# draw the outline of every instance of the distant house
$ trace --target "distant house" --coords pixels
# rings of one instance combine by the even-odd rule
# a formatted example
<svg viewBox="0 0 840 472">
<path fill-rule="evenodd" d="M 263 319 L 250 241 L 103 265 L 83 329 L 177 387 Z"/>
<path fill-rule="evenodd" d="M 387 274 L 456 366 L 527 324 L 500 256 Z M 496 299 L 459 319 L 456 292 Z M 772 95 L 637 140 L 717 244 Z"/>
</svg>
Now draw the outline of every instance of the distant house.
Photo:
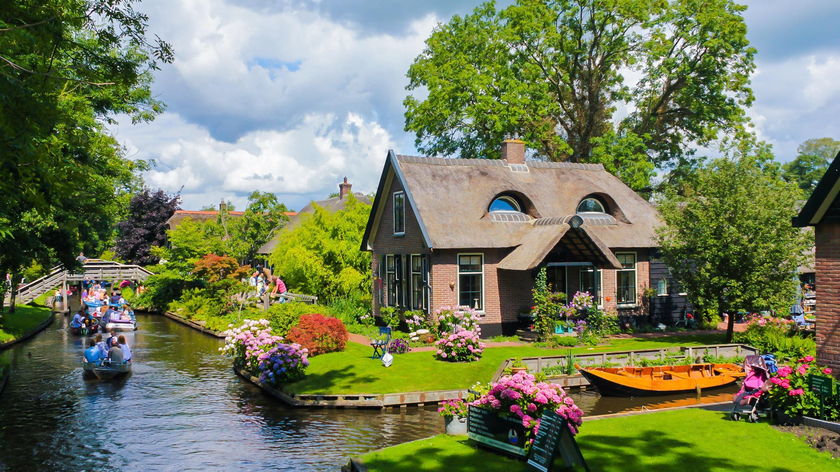
<svg viewBox="0 0 840 472">
<path fill-rule="evenodd" d="M 258 250 L 258 254 L 266 257 L 272 253 L 277 246 L 284 231 L 294 228 L 300 221 L 302 214 L 314 213 L 314 204 L 333 212 L 342 210 L 346 207 L 347 196 L 351 194 L 352 184 L 348 182 L 346 176 L 341 184 L 339 184 L 339 191 L 338 196 L 318 201 L 313 201 L 298 212 L 289 216 L 289 220 L 286 224 L 280 231 L 276 232 L 272 239 L 270 240 Z M 371 201 L 369 197 L 362 193 L 352 193 L 356 200 L 367 205 L 371 205 Z"/>
<path fill-rule="evenodd" d="M 816 331 L 817 357 L 820 364 L 830 367 L 836 372 L 840 372 L 840 197 L 840 153 L 833 161 L 797 217 L 792 220 L 795 227 L 813 226 L 815 233 L 815 271 L 816 293 Z"/>
<path fill-rule="evenodd" d="M 383 171 L 361 249 L 372 252 L 374 314 L 384 305 L 429 312 L 445 306 L 468 305 L 483 313 L 483 333 L 489 336 L 516 331 L 519 313 L 528 311 L 533 302 L 531 292 L 538 269 L 545 266 L 553 289 L 571 295 L 578 291 L 590 291 L 604 309 L 621 314 L 641 313 L 645 288 L 654 287 L 659 294 L 652 299 L 653 313 L 661 319 L 673 320 L 687 303 L 664 264 L 656 260 L 655 228 L 661 224 L 654 207 L 600 165 L 526 161 L 524 142 L 509 139 L 503 143 L 501 160 L 449 159 L 396 155 L 390 150 Z"/>
</svg>

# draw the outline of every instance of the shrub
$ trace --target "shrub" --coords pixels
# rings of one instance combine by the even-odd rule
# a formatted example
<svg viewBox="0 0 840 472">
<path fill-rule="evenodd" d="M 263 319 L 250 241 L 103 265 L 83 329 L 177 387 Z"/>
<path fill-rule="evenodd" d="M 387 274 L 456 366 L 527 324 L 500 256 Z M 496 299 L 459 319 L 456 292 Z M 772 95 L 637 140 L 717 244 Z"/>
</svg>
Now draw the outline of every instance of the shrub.
<svg viewBox="0 0 840 472">
<path fill-rule="evenodd" d="M 791 359 L 796 359 L 817 353 L 815 340 L 805 337 L 797 331 L 795 323 L 788 320 L 772 318 L 768 319 L 760 318 L 752 318 L 745 332 L 733 334 L 733 342 L 747 344 L 756 348 L 763 353 L 773 353 L 778 360 Z"/>
<path fill-rule="evenodd" d="M 416 331 L 420 329 L 428 329 L 429 323 L 427 318 L 424 312 L 419 310 L 413 311 L 407 311 L 403 313 L 406 323 L 408 327 L 411 331 Z"/>
<path fill-rule="evenodd" d="M 410 349 L 409 344 L 406 340 L 402 339 L 396 339 L 391 343 L 389 347 L 388 352 L 392 354 L 402 354 L 407 353 Z"/>
<path fill-rule="evenodd" d="M 440 407 L 437 409 L 440 416 L 447 418 L 457 417 L 466 418 L 468 414 L 468 405 L 463 399 L 455 399 L 451 400 L 447 400 L 440 403 Z"/>
<path fill-rule="evenodd" d="M 438 349 L 436 354 L 440 359 L 452 362 L 475 361 L 479 360 L 486 345 L 480 341 L 477 331 L 461 330 L 448 335 L 438 340 L 435 344 Z"/>
<path fill-rule="evenodd" d="M 393 328 L 391 329 L 396 329 L 400 322 L 400 314 L 395 307 L 380 307 L 380 316 L 382 321 L 384 325 Z"/>
<path fill-rule="evenodd" d="M 435 314 L 435 321 L 432 325 L 431 330 L 436 338 L 442 338 L 449 333 L 454 333 L 460 330 L 472 331 L 475 332 L 477 337 L 480 336 L 480 327 L 478 323 L 479 318 L 474 309 L 464 306 L 458 306 L 454 307 L 441 307 Z"/>
<path fill-rule="evenodd" d="M 260 381 L 275 386 L 281 383 L 294 381 L 303 376 L 305 369 L 309 365 L 307 357 L 308 351 L 298 344 L 287 344 L 277 343 L 267 351 L 259 355 L 259 361 Z"/>
<path fill-rule="evenodd" d="M 288 335 L 288 340 L 298 343 L 309 350 L 309 354 L 313 356 L 320 354 L 344 350 L 348 337 L 348 333 L 343 323 L 338 319 L 317 314 L 308 314 L 300 317 L 299 323 L 296 327 L 292 328 Z"/>
<path fill-rule="evenodd" d="M 270 321 L 271 328 L 274 333 L 281 336 L 287 336 L 290 331 L 298 325 L 300 317 L 306 314 L 320 314 L 326 316 L 332 315 L 331 311 L 328 307 L 317 305 L 311 305 L 299 302 L 290 301 L 285 303 L 274 303 L 266 312 L 258 311 L 254 311 Z"/>
<path fill-rule="evenodd" d="M 529 450 L 532 441 L 538 432 L 541 417 L 545 411 L 553 410 L 559 415 L 567 420 L 568 427 L 573 435 L 577 433 L 582 423 L 583 412 L 577 407 L 571 397 L 567 397 L 563 388 L 558 385 L 541 382 L 537 382 L 534 376 L 525 372 L 520 372 L 511 376 L 503 376 L 496 384 L 491 384 L 489 390 L 476 400 L 470 403 L 473 406 L 498 411 L 500 416 L 514 415 L 521 420 L 526 429 L 525 448 Z"/>
<path fill-rule="evenodd" d="M 831 378 L 831 369 L 821 368 L 814 362 L 815 358 L 809 355 L 798 360 L 795 368 L 784 366 L 780 367 L 776 375 L 770 379 L 772 386 L 769 392 L 774 407 L 779 408 L 791 417 L 802 416 L 818 417 L 820 412 L 820 403 L 819 396 L 811 390 L 808 384 L 808 377 L 811 375 Z M 836 397 L 832 395 L 824 399 L 824 412 L 828 420 L 835 421 L 840 420 L 840 406 Z"/>
<path fill-rule="evenodd" d="M 365 324 L 365 316 L 369 316 L 370 308 L 370 304 L 360 303 L 357 299 L 342 298 L 329 303 L 329 314 L 341 320 L 345 325 L 360 324 Z"/>
<path fill-rule="evenodd" d="M 549 347 L 553 348 L 556 347 L 573 347 L 577 345 L 579 341 L 577 337 L 571 336 L 552 336 L 548 343 Z"/>
<path fill-rule="evenodd" d="M 239 365 L 253 375 L 258 375 L 261 382 L 272 385 L 295 380 L 303 375 L 305 369 L 309 364 L 307 358 L 308 350 L 297 344 L 282 344 L 282 337 L 272 335 L 268 320 L 263 319 L 258 321 L 246 320 L 238 329 L 229 324 L 229 330 L 225 331 L 225 346 L 219 349 L 224 354 L 234 358 L 234 365 Z"/>
<path fill-rule="evenodd" d="M 196 262 L 191 275 L 202 278 L 210 282 L 216 282 L 226 278 L 237 279 L 241 279 L 248 276 L 250 271 L 250 266 L 240 267 L 237 261 L 232 257 L 224 255 L 220 256 L 213 254 L 207 254 Z"/>
</svg>

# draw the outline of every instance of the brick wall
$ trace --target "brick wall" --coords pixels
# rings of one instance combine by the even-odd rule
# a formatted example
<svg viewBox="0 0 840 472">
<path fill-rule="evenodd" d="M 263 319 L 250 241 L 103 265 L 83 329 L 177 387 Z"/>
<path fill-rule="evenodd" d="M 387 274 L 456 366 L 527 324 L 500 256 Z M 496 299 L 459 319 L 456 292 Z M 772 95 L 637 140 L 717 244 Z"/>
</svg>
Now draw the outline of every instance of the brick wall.
<svg viewBox="0 0 840 472">
<path fill-rule="evenodd" d="M 816 333 L 817 357 L 819 364 L 832 368 L 836 372 L 840 372 L 840 223 L 822 222 L 815 227 L 816 257 L 816 291 L 817 309 L 816 313 L 817 327 Z"/>
</svg>

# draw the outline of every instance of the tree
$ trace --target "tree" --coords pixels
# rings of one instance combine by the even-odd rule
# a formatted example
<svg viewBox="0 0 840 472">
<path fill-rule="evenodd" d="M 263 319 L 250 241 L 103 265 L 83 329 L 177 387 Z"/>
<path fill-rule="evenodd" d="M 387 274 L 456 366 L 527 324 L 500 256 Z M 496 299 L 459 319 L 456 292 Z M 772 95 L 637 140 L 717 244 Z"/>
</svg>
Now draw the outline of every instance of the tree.
<svg viewBox="0 0 840 472">
<path fill-rule="evenodd" d="M 208 254 L 196 262 L 192 275 L 205 279 L 208 282 L 213 283 L 223 279 L 231 279 L 238 280 L 249 275 L 249 266 L 240 267 L 236 260 L 229 256 L 219 256 L 215 254 Z"/>
<path fill-rule="evenodd" d="M 168 195 L 162 189 L 152 192 L 149 188 L 145 188 L 140 192 L 134 195 L 129 204 L 128 214 L 126 219 L 117 224 L 118 238 L 116 242 L 116 255 L 125 260 L 141 265 L 157 264 L 160 259 L 150 252 L 151 246 L 164 246 L 166 242 L 166 221 L 179 209 L 180 201 L 180 195 Z"/>
<path fill-rule="evenodd" d="M 313 214 L 303 214 L 299 224 L 294 228 L 283 232 L 278 246 L 268 259 L 290 291 L 314 295 L 327 302 L 342 298 L 349 298 L 359 302 L 371 303 L 371 254 L 360 250 L 361 242 L 370 213 L 371 207 L 356 200 L 353 195 L 348 195 L 345 208 L 334 213 L 315 204 Z"/>
<path fill-rule="evenodd" d="M 724 311 L 730 314 L 726 341 L 731 342 L 736 310 L 770 310 L 785 311 L 795 296 L 797 267 L 804 261 L 804 252 L 808 245 L 805 234 L 790 224 L 800 192 L 795 185 L 782 181 L 778 166 L 761 157 L 762 151 L 751 147 L 738 149 L 730 157 L 714 160 L 698 171 L 695 183 L 688 196 L 669 195 L 658 209 L 665 224 L 659 229 L 659 243 L 664 261 L 689 295 L 691 301 L 707 320 Z"/>
<path fill-rule="evenodd" d="M 457 16 L 436 28 L 426 42 L 426 48 L 409 68 L 407 90 L 427 89 L 425 100 L 411 95 L 406 98 L 406 131 L 415 132 L 417 149 L 429 154 L 456 155 L 466 158 L 499 158 L 499 144 L 506 136 L 515 135 L 526 141 L 537 157 L 553 161 L 600 163 L 635 189 L 647 187 L 656 167 L 664 169 L 693 164 L 693 148 L 714 142 L 724 130 L 740 130 L 747 120 L 743 110 L 754 100 L 748 79 L 754 68 L 754 50 L 749 45 L 742 13 L 746 9 L 730 0 L 626 0 L 605 2 L 594 0 L 518 0 L 514 5 L 497 12 L 493 3 L 485 3 L 463 18 Z M 622 69 L 631 69 L 642 77 L 635 83 L 626 82 Z M 615 116 L 619 104 L 633 111 L 618 121 Z"/>
<path fill-rule="evenodd" d="M 261 247 L 272 238 L 276 231 L 280 230 L 288 220 L 286 213 L 288 209 L 285 205 L 279 202 L 274 194 L 266 192 L 254 191 L 249 197 L 249 202 L 243 215 L 235 219 L 227 219 L 230 228 L 227 232 L 228 254 L 236 258 L 243 263 L 252 261 Z M 225 216 L 220 211 L 220 223 Z"/>
<path fill-rule="evenodd" d="M 783 165 L 783 177 L 785 181 L 796 183 L 805 193 L 805 198 L 809 197 L 817 185 L 833 159 L 840 151 L 840 142 L 828 137 L 810 139 L 801 144 L 797 149 L 798 155 L 794 160 Z"/>
</svg>

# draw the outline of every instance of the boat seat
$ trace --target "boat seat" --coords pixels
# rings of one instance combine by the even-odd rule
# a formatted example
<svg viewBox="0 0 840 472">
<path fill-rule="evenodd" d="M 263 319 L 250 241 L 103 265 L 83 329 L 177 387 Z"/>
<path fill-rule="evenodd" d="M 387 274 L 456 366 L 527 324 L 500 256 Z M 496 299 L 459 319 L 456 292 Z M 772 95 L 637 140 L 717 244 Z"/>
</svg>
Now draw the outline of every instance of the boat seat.
<svg viewBox="0 0 840 472">
<path fill-rule="evenodd" d="M 670 373 L 672 377 L 676 377 L 682 379 L 691 379 L 691 376 L 684 373 L 672 372 L 674 371 L 670 372 Z"/>
<path fill-rule="evenodd" d="M 628 377 L 634 377 L 632 378 L 638 377 L 624 370 L 621 370 L 617 373 L 620 375 Z"/>
</svg>

